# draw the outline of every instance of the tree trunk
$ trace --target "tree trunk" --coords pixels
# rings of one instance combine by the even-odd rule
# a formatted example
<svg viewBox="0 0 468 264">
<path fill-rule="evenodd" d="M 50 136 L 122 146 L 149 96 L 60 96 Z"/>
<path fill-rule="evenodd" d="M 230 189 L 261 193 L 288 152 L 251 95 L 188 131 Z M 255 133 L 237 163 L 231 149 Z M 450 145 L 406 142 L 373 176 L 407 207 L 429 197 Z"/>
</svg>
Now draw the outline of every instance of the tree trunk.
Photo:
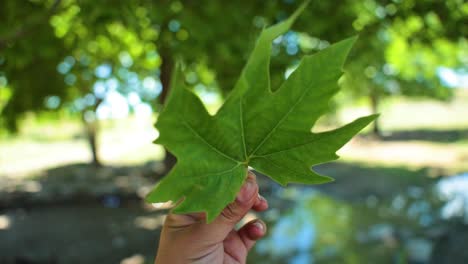
<svg viewBox="0 0 468 264">
<path fill-rule="evenodd" d="M 92 154 L 92 160 L 91 162 L 93 166 L 97 167 L 101 167 L 102 165 L 99 158 L 98 149 L 97 133 L 98 131 L 98 120 L 88 121 L 83 117 L 83 121 L 85 128 L 87 140 Z"/>
<path fill-rule="evenodd" d="M 170 89 L 172 74 L 174 67 L 174 62 L 169 52 L 162 49 L 160 54 L 162 61 L 160 75 L 160 79 L 162 87 L 162 91 L 159 98 L 161 104 L 163 105 L 165 103 Z M 165 167 L 166 171 L 168 171 L 175 165 L 176 161 L 176 157 L 165 148 L 165 157 L 163 163 Z"/>
<path fill-rule="evenodd" d="M 380 100 L 378 93 L 375 90 L 375 88 L 371 88 L 371 90 L 369 96 L 370 101 L 371 109 L 372 114 L 377 114 L 378 112 Z M 373 135 L 379 138 L 383 137 L 382 136 L 382 133 L 379 122 L 379 119 L 375 119 L 373 123 L 373 127 L 372 131 Z"/>
<path fill-rule="evenodd" d="M 161 104 L 164 104 L 165 102 L 170 89 L 172 74 L 174 66 L 174 62 L 169 53 L 169 52 L 165 51 L 161 51 L 161 59 L 162 59 L 160 75 L 160 79 L 162 87 L 162 91 L 159 98 Z"/>
</svg>

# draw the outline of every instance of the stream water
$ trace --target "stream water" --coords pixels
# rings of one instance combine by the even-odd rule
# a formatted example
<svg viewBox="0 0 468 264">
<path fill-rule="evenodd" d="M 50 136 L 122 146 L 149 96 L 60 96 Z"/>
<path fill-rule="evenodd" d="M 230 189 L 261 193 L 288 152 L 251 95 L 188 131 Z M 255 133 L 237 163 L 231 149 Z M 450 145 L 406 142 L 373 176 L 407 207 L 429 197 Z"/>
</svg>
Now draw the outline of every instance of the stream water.
<svg viewBox="0 0 468 264">
<path fill-rule="evenodd" d="M 323 263 L 468 263 L 468 256 L 465 250 L 457 250 L 450 246 L 450 242 L 468 242 L 468 173 L 445 178 L 425 188 L 412 186 L 402 190 L 389 199 L 381 200 L 371 195 L 358 202 L 349 202 L 333 198 L 310 188 L 296 187 L 277 190 L 277 195 L 287 204 L 280 209 L 273 209 L 264 215 L 270 228 L 268 237 L 259 242 L 250 259 L 250 263 L 281 263 L 300 264 Z"/>
<path fill-rule="evenodd" d="M 268 223 L 268 236 L 260 241 L 249 256 L 248 263 L 265 264 L 362 263 L 412 263 L 416 264 L 431 263 L 468 263 L 468 179 L 468 173 L 432 181 L 424 186 L 406 185 L 397 191 L 383 197 L 372 194 L 350 199 L 337 196 L 326 190 L 309 187 L 295 186 L 284 188 L 275 185 L 263 193 L 270 202 L 270 209 L 260 216 Z M 0 210 L 0 263 L 14 264 L 21 263 L 110 263 L 139 264 L 152 263 L 157 245 L 157 240 L 163 219 L 162 212 L 151 210 L 140 201 L 125 201 L 112 194 L 92 203 L 24 208 L 13 208 Z"/>
</svg>

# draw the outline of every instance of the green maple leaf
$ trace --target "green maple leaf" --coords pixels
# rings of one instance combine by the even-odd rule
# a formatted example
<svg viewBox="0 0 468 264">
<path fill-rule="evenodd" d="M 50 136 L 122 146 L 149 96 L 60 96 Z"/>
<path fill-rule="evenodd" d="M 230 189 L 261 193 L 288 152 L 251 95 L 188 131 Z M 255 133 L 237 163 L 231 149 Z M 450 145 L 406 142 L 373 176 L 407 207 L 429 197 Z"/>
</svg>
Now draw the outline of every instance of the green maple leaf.
<svg viewBox="0 0 468 264">
<path fill-rule="evenodd" d="M 211 116 L 196 95 L 185 87 L 177 72 L 173 77 L 171 94 L 164 109 L 158 119 L 156 126 L 161 135 L 155 142 L 163 145 L 177 157 L 177 165 L 165 176 L 148 196 L 146 201 L 153 202 L 182 201 L 174 208 L 173 213 L 206 212 L 207 222 L 212 221 L 226 206 L 234 200 L 246 177 L 248 165 L 283 185 L 290 183 L 318 184 L 331 181 L 331 178 L 317 174 L 310 168 L 314 165 L 337 159 L 336 152 L 357 133 L 375 119 L 375 115 L 364 117 L 335 130 L 319 133 L 312 133 L 311 128 L 317 120 L 328 108 L 329 99 L 339 90 L 337 82 L 342 74 L 342 66 L 356 38 L 347 39 L 313 55 L 304 57 L 299 66 L 277 91 L 272 91 L 270 87 L 269 64 L 272 41 L 288 30 L 305 5 L 304 5 L 287 20 L 266 29 L 261 33 L 254 49 L 236 85 L 216 115 Z"/>
</svg>

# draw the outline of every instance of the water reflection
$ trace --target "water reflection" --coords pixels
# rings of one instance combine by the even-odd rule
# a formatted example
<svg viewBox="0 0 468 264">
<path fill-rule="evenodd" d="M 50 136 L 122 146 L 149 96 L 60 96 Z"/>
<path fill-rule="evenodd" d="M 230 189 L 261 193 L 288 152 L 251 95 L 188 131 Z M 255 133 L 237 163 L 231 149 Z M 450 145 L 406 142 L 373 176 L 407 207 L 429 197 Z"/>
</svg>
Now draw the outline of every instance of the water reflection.
<svg viewBox="0 0 468 264">
<path fill-rule="evenodd" d="M 272 230 L 270 239 L 262 241 L 257 248 L 258 251 L 263 254 L 270 252 L 275 256 L 289 256 L 292 252 L 295 256 L 291 263 L 312 263 L 311 254 L 309 253 L 315 243 L 316 237 L 316 231 L 314 223 L 314 218 L 312 212 L 306 209 L 306 200 L 301 200 L 297 208 L 294 209 L 295 213 L 288 214 L 286 217 L 279 218 L 273 230 Z"/>
<path fill-rule="evenodd" d="M 345 204 L 341 204 L 332 199 L 312 190 L 288 189 L 280 193 L 281 199 L 289 200 L 293 200 L 296 204 L 293 209 L 288 210 L 279 217 L 274 225 L 271 229 L 269 238 L 259 242 L 257 248 L 257 252 L 261 255 L 266 255 L 272 259 L 263 263 L 290 263 L 295 264 L 314 263 L 316 259 L 327 259 L 332 258 L 344 250 L 347 242 L 351 237 L 351 229 L 349 228 L 351 220 L 351 207 Z M 273 259 L 279 262 L 272 262 Z"/>
<path fill-rule="evenodd" d="M 318 263 L 430 263 L 431 258 L 437 257 L 440 253 L 434 251 L 441 238 L 453 228 L 448 219 L 455 220 L 461 217 L 468 224 L 468 173 L 459 175 L 445 178 L 424 186 L 410 186 L 388 198 L 383 198 L 376 195 L 369 195 L 352 202 L 336 199 L 314 189 L 296 186 L 278 190 L 276 195 L 267 198 L 275 200 L 274 210 L 266 216 L 270 229 L 268 237 L 260 241 L 250 259 L 251 263 L 288 263 L 295 264 Z"/>
<path fill-rule="evenodd" d="M 442 218 L 446 219 L 450 219 L 456 217 L 462 217 L 467 225 L 468 223 L 468 173 L 462 174 L 446 178 L 442 180 L 436 185 L 436 189 L 439 195 L 442 200 L 446 201 L 446 204 L 442 207 L 441 212 Z"/>
</svg>

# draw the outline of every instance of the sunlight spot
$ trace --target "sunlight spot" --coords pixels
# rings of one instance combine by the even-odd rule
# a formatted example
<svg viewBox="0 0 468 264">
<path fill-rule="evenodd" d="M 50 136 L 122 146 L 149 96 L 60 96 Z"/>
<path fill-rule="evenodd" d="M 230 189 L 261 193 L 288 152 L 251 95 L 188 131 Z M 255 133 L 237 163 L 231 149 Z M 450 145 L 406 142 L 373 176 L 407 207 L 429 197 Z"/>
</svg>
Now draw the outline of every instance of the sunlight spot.
<svg viewBox="0 0 468 264">
<path fill-rule="evenodd" d="M 138 227 L 149 230 L 155 230 L 163 225 L 165 217 L 164 215 L 160 215 L 162 216 L 152 217 L 140 216 L 135 219 L 134 224 Z"/>
<path fill-rule="evenodd" d="M 106 85 L 104 81 L 98 81 L 94 83 L 93 88 L 94 94 L 95 94 L 97 98 L 101 98 L 101 99 L 105 97 L 106 91 L 107 90 Z"/>
<path fill-rule="evenodd" d="M 288 55 L 296 55 L 298 53 L 299 49 L 297 45 L 298 44 L 288 44 L 286 47 L 286 51 Z"/>
<path fill-rule="evenodd" d="M 67 74 L 64 79 L 64 81 L 66 84 L 72 86 L 70 85 L 74 85 L 77 79 L 75 75 L 70 73 L 71 74 Z"/>
<path fill-rule="evenodd" d="M 49 96 L 44 99 L 46 108 L 51 109 L 57 109 L 60 105 L 61 102 L 60 97 L 53 95 L 54 96 Z"/>
<path fill-rule="evenodd" d="M 181 26 L 180 22 L 177 20 L 174 19 L 169 22 L 168 27 L 171 32 L 175 32 L 179 31 L 179 30 Z"/>
<path fill-rule="evenodd" d="M 281 44 L 282 40 L 283 40 L 283 36 L 281 36 L 283 35 L 279 36 L 273 40 L 273 43 L 277 45 Z"/>
<path fill-rule="evenodd" d="M 109 64 L 102 64 L 97 67 L 96 67 L 95 71 L 95 75 L 99 78 L 104 78 L 102 79 L 109 78 L 112 73 L 112 66 Z"/>
<path fill-rule="evenodd" d="M 100 119 L 108 119 L 113 118 L 117 119 L 126 117 L 129 113 L 129 106 L 127 100 L 124 96 L 119 93 L 115 91 L 109 91 L 106 96 L 103 102 L 98 106 L 97 111 L 97 117 Z"/>
<path fill-rule="evenodd" d="M 456 72 L 449 68 L 443 67 L 441 67 L 437 69 L 437 73 L 441 79 L 444 84 L 451 87 L 457 87 L 459 84 L 458 76 L 457 76 Z"/>
<path fill-rule="evenodd" d="M 105 81 L 107 82 L 105 82 L 109 90 L 117 90 L 119 86 L 119 81 L 115 78 L 111 78 L 107 80 Z"/>
<path fill-rule="evenodd" d="M 139 104 L 140 102 L 141 104 L 141 99 L 139 95 L 135 92 L 130 92 L 127 96 L 128 102 L 130 105 L 135 106 Z"/>
<path fill-rule="evenodd" d="M 145 263 L 145 259 L 143 255 L 139 254 L 136 254 L 132 256 L 124 259 L 119 263 L 121 264 L 141 264 Z"/>
<path fill-rule="evenodd" d="M 438 182 L 436 186 L 436 189 L 441 198 L 447 202 L 442 209 L 441 214 L 444 219 L 450 219 L 456 217 L 463 217 L 466 223 L 468 223 L 468 172 L 460 175 L 445 178 Z"/>
<path fill-rule="evenodd" d="M 24 191 L 31 193 L 36 193 L 41 191 L 42 189 L 42 185 L 38 182 L 34 181 L 30 181 L 30 182 L 25 183 L 23 187 L 24 189 Z"/>
<path fill-rule="evenodd" d="M 151 187 L 147 186 L 143 186 L 137 189 L 137 195 L 141 198 L 143 198 L 147 196 L 151 190 Z"/>
<path fill-rule="evenodd" d="M 318 49 L 321 50 L 326 48 L 331 45 L 330 44 L 328 41 L 321 40 L 320 42 L 319 40 Z"/>
<path fill-rule="evenodd" d="M 158 81 L 156 80 L 152 77 L 147 77 L 143 79 L 143 84 L 142 82 L 143 87 L 144 97 L 146 97 L 150 99 L 154 99 L 155 98 L 161 93 L 162 89 L 162 84 Z"/>
<path fill-rule="evenodd" d="M 5 87 L 8 83 L 8 81 L 6 77 L 4 76 L 0 76 L 0 87 Z"/>
<path fill-rule="evenodd" d="M 119 60 L 123 67 L 128 68 L 132 66 L 133 64 L 133 60 L 129 53 L 125 51 L 119 54 Z"/>
<path fill-rule="evenodd" d="M 155 139 L 159 138 L 160 134 L 158 130 L 156 129 L 154 129 L 154 133 L 152 134 L 153 138 L 153 140 L 157 140 Z"/>
<path fill-rule="evenodd" d="M 57 66 L 57 71 L 62 74 L 64 74 L 69 73 L 67 72 L 71 69 L 70 68 L 66 63 L 62 62 L 63 63 L 59 63 Z"/>
<path fill-rule="evenodd" d="M 299 64 L 294 64 L 296 65 L 289 66 L 286 70 L 284 74 L 285 79 L 289 78 L 290 75 L 298 68 Z"/>
<path fill-rule="evenodd" d="M 169 202 L 157 203 L 152 203 L 152 206 L 155 208 L 160 210 L 165 209 L 171 208 L 173 206 L 173 202 L 171 201 L 167 201 Z"/>
<path fill-rule="evenodd" d="M 11 223 L 9 217 L 5 215 L 0 215 L 0 230 L 4 230 L 9 228 Z"/>
<path fill-rule="evenodd" d="M 146 119 L 152 116 L 153 111 L 150 105 L 146 103 L 140 103 L 134 106 L 134 110 L 135 116 L 139 118 Z M 151 132 L 151 138 L 155 137 L 154 136 L 153 132 L 152 134 Z"/>
<path fill-rule="evenodd" d="M 156 80 L 152 77 L 147 77 L 143 79 L 143 86 L 145 89 L 152 90 L 156 90 L 157 88 Z"/>
</svg>

